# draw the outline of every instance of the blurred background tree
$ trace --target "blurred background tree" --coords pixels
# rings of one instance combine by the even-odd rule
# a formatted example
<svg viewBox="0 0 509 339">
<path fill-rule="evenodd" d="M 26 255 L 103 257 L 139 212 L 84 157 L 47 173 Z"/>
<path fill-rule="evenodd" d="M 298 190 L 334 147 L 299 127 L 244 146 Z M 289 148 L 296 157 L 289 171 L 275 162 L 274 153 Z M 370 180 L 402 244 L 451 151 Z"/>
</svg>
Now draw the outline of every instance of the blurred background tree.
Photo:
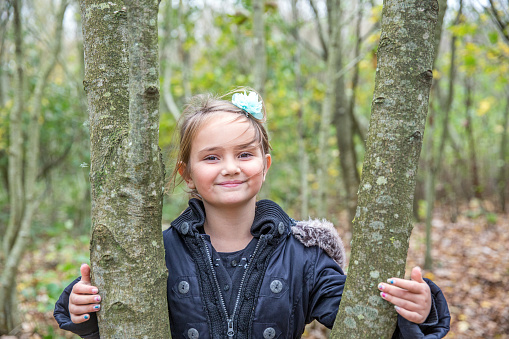
<svg viewBox="0 0 509 339">
<path fill-rule="evenodd" d="M 161 99 L 160 143 L 168 170 L 172 165 L 172 141 L 177 119 L 187 98 L 195 93 L 210 92 L 222 94 L 238 86 L 252 86 L 264 92 L 274 161 L 268 182 L 260 197 L 276 200 L 293 218 L 326 217 L 337 225 L 347 243 L 350 239 L 349 226 L 356 203 L 356 193 L 364 155 L 366 133 L 372 101 L 382 2 L 378 0 L 349 1 L 303 0 L 243 0 L 213 1 L 167 0 L 160 3 L 159 24 Z M 88 246 L 90 225 L 89 142 L 88 120 L 83 88 L 83 52 L 79 11 L 76 0 L 64 8 L 65 1 L 8 0 L 0 2 L 0 200 L 1 271 L 7 281 L 17 281 L 8 296 L 18 295 L 19 304 L 10 303 L 19 313 L 23 326 L 17 326 L 11 333 L 32 332 L 48 338 L 62 336 L 51 316 L 53 305 L 63 288 L 78 274 L 80 263 L 89 261 Z M 444 13 L 440 44 L 436 57 L 430 108 L 418 172 L 414 208 L 416 222 L 417 263 L 424 264 L 426 238 L 419 225 L 429 218 L 429 255 L 438 283 L 450 278 L 442 269 L 448 265 L 444 255 L 433 250 L 442 244 L 439 233 L 465 220 L 471 221 L 478 235 L 474 243 L 464 244 L 469 249 L 500 228 L 507 216 L 509 161 L 508 147 L 509 81 L 508 5 L 505 1 L 450 0 Z M 503 335 L 508 332 L 508 311 L 501 311 L 491 302 L 484 307 L 470 308 L 463 304 L 453 306 L 453 332 L 470 338 Z M 186 207 L 188 195 L 178 187 L 164 198 L 163 227 Z M 24 235 L 19 263 L 9 264 L 15 239 L 12 225 L 31 213 L 25 224 L 26 232 L 14 231 L 15 235 Z M 483 289 L 484 296 L 509 287 L 506 283 L 509 267 L 501 262 L 501 274 Z M 331 62 L 330 36 L 338 33 L 340 44 L 332 55 L 336 64 L 335 83 L 327 67 Z M 500 253 L 485 245 L 479 255 L 502 257 Z M 458 284 L 445 285 L 446 295 L 457 291 Z M 455 241 L 466 239 L 467 229 L 460 229 Z M 465 257 L 457 257 L 456 265 L 468 265 Z M 339 21 L 339 32 L 333 32 L 330 23 Z M 482 326 L 474 327 L 474 318 L 484 319 Z M 438 215 L 447 226 L 436 228 Z M 13 267 L 20 273 L 5 273 Z M 62 25 L 61 40 L 58 31 L 59 21 Z M 55 50 L 59 40 L 61 44 L 60 53 Z"/>
</svg>

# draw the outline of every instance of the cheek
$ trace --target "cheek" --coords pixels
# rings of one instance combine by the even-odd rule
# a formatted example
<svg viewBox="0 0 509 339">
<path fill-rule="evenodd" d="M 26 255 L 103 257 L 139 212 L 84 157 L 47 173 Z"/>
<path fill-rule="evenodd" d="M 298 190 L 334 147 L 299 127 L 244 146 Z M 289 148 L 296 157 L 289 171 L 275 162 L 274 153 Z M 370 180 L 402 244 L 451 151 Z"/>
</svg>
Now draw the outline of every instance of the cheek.
<svg viewBox="0 0 509 339">
<path fill-rule="evenodd" d="M 265 175 L 265 165 L 263 161 L 261 160 L 259 161 L 253 162 L 249 165 L 249 169 L 248 170 L 250 175 L 253 176 L 259 175 L 263 177 L 264 179 Z"/>
</svg>

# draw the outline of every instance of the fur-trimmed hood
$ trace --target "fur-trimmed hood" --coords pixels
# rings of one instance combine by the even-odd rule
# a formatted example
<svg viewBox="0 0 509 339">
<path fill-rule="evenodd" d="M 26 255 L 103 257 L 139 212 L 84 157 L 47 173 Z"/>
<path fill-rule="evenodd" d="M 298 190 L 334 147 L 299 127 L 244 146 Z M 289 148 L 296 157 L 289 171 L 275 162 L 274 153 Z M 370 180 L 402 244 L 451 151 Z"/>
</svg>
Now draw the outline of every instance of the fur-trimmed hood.
<svg viewBox="0 0 509 339">
<path fill-rule="evenodd" d="M 334 227 L 332 223 L 324 219 L 311 219 L 303 221 L 297 221 L 295 225 L 291 227 L 293 235 L 303 244 L 307 247 L 314 246 L 318 246 L 324 250 L 328 255 L 338 263 L 340 267 L 344 267 L 345 259 L 345 249 L 342 241 L 337 231 Z"/>
</svg>

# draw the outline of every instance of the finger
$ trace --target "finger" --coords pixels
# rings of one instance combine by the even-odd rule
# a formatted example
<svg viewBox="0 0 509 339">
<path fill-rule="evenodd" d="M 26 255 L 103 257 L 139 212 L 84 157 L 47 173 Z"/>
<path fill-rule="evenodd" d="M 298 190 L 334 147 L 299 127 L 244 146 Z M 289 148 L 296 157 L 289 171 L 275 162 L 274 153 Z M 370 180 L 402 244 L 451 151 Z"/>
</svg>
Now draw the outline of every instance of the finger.
<svg viewBox="0 0 509 339">
<path fill-rule="evenodd" d="M 82 314 L 77 316 L 72 314 L 71 315 L 71 321 L 76 324 L 82 323 L 87 321 L 90 319 L 90 315 L 88 314 Z"/>
<path fill-rule="evenodd" d="M 88 313 L 97 312 L 99 311 L 101 307 L 99 304 L 91 305 L 75 305 L 71 304 L 70 306 L 69 304 L 69 313 L 72 315 L 80 317 L 81 316 L 87 315 Z"/>
<path fill-rule="evenodd" d="M 418 304 L 406 299 L 400 298 L 384 292 L 381 292 L 380 294 L 382 298 L 390 302 L 396 306 L 406 309 L 410 311 L 417 311 L 421 309 Z"/>
<path fill-rule="evenodd" d="M 73 286 L 72 293 L 73 294 L 78 294 L 91 295 L 99 293 L 97 287 L 84 283 L 80 281 L 81 282 L 79 282 Z"/>
<path fill-rule="evenodd" d="M 69 302 L 70 300 L 69 305 L 78 305 L 76 306 L 85 305 L 96 304 L 100 303 L 101 299 L 102 298 L 98 295 L 79 294 L 73 293 L 70 295 Z M 73 312 L 76 313 L 78 312 Z"/>
<path fill-rule="evenodd" d="M 424 323 L 425 319 L 422 315 L 416 312 L 413 312 L 397 306 L 395 306 L 396 312 L 402 316 L 406 319 L 412 322 L 419 324 Z"/>
<path fill-rule="evenodd" d="M 417 266 L 413 268 L 411 274 L 411 280 L 415 281 L 419 283 L 425 283 L 422 276 L 422 271 L 420 267 Z"/>
<path fill-rule="evenodd" d="M 396 286 L 403 289 L 416 294 L 423 293 L 426 283 L 424 282 L 421 283 L 416 281 L 403 279 L 395 278 L 391 278 L 386 281 L 392 286 Z"/>
<path fill-rule="evenodd" d="M 82 278 L 81 277 L 81 282 L 85 284 L 91 284 L 90 273 L 90 269 L 89 265 L 88 265 L 84 263 L 84 264 L 81 265 L 80 270 Z"/>
<path fill-rule="evenodd" d="M 384 292 L 398 298 L 403 299 L 410 300 L 414 301 L 420 298 L 421 293 L 414 293 L 402 288 L 388 284 L 384 283 L 380 283 L 377 288 L 382 292 Z"/>
</svg>

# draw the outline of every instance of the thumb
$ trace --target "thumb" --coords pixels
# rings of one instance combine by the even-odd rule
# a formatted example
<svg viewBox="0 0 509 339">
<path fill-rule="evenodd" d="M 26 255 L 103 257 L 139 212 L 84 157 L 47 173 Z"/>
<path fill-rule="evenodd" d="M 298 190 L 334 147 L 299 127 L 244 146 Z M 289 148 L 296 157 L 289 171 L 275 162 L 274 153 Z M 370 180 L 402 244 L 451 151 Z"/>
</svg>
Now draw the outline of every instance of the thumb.
<svg viewBox="0 0 509 339">
<path fill-rule="evenodd" d="M 425 283 L 422 276 L 422 271 L 420 267 L 417 266 L 413 268 L 411 274 L 411 280 L 415 281 L 419 283 Z"/>
<path fill-rule="evenodd" d="M 90 270 L 91 272 L 90 266 L 87 264 L 82 264 L 80 268 L 81 276 L 82 276 L 81 281 L 82 283 L 87 285 L 91 285 Z"/>
</svg>

